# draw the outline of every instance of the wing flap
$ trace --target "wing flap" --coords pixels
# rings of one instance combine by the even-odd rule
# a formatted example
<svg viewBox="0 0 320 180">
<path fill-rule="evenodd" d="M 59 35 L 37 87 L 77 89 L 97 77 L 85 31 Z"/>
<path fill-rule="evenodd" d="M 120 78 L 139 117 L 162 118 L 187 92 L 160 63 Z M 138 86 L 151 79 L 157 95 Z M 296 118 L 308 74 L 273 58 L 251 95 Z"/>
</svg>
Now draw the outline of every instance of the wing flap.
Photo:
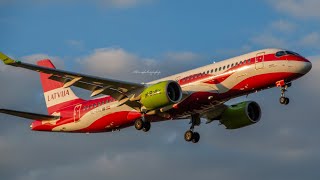
<svg viewBox="0 0 320 180">
<path fill-rule="evenodd" d="M 2 113 L 14 116 L 28 119 L 35 120 L 45 121 L 56 120 L 60 119 L 60 116 L 45 115 L 41 114 L 26 112 L 13 110 L 5 109 L 0 109 L 0 113 Z"/>
</svg>

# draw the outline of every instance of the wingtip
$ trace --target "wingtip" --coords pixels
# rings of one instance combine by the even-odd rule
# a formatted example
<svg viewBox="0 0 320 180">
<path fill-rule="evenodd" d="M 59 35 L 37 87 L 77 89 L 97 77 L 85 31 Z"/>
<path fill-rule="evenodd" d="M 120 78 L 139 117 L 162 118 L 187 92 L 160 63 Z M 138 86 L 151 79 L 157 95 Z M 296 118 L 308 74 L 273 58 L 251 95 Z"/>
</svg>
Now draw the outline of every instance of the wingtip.
<svg viewBox="0 0 320 180">
<path fill-rule="evenodd" d="M 7 64 L 6 65 L 15 63 L 16 61 L 12 59 L 6 55 L 4 53 L 0 52 L 0 59 L 5 63 L 3 64 Z"/>
</svg>

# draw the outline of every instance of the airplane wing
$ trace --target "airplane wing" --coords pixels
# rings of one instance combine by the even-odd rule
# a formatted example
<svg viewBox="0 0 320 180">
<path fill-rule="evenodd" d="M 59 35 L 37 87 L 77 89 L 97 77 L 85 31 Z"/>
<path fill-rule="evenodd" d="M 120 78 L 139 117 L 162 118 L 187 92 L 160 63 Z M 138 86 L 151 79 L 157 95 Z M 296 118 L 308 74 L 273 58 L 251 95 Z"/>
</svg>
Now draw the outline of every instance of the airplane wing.
<svg viewBox="0 0 320 180">
<path fill-rule="evenodd" d="M 109 95 L 119 101 L 135 94 L 137 95 L 140 92 L 145 88 L 145 85 L 141 84 L 128 82 L 117 80 L 110 79 L 87 75 L 79 73 L 70 72 L 62 70 L 54 69 L 35 65 L 18 61 L 12 59 L 6 55 L 0 52 L 0 59 L 7 65 L 16 66 L 14 67 L 19 67 L 31 70 L 48 74 L 51 74 L 50 79 L 64 83 L 64 87 L 75 86 L 87 90 L 92 91 L 91 97 L 99 94 Z M 134 104 L 135 102 L 125 102 L 130 106 L 138 106 L 138 104 Z"/>
<path fill-rule="evenodd" d="M 20 111 L 5 109 L 0 109 L 0 113 L 2 113 L 15 116 L 28 119 L 34 120 L 45 121 L 56 120 L 60 118 L 60 116 L 58 116 L 46 115 L 33 113 Z"/>
</svg>

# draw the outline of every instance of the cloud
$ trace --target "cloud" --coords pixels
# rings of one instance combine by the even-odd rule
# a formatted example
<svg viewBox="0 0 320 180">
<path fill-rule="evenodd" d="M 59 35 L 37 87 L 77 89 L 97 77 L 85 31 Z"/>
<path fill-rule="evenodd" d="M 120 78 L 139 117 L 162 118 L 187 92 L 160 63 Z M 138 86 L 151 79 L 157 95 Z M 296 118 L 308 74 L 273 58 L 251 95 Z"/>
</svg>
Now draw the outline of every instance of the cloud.
<svg viewBox="0 0 320 180">
<path fill-rule="evenodd" d="M 294 82 L 287 93 L 292 102 L 287 106 L 282 106 L 277 102 L 281 92 L 276 88 L 249 95 L 248 99 L 244 97 L 240 100 L 255 100 L 261 105 L 263 113 L 261 121 L 255 125 L 236 130 L 226 130 L 216 122 L 209 124 L 203 124 L 195 129 L 202 135 L 199 144 L 184 143 L 183 134 L 189 127 L 188 120 L 172 121 L 153 123 L 151 131 L 147 133 L 137 131 L 132 127 L 124 129 L 119 132 L 96 134 L 71 134 L 34 132 L 29 130 L 29 121 L 0 114 L 0 174 L 2 179 L 10 180 L 25 179 L 29 180 L 52 179 L 137 179 L 141 180 L 148 179 L 218 179 L 222 180 L 239 179 L 290 179 L 294 180 L 305 179 L 311 179 L 319 176 L 320 156 L 319 158 L 320 144 L 316 143 L 319 136 L 318 106 L 320 86 L 317 82 L 320 74 L 320 56 L 316 55 L 311 57 L 314 66 L 309 74 Z M 44 105 L 42 94 L 37 73 L 7 66 L 0 64 L 0 72 L 1 92 L 0 101 L 2 106 L 23 110 L 28 109 L 35 112 L 45 112 Z M 85 69 L 91 59 L 95 63 L 99 63 L 103 68 L 94 65 L 92 71 L 99 71 L 103 74 L 106 63 L 115 63 L 115 61 L 101 61 L 100 57 L 121 57 L 120 64 L 134 62 L 142 63 L 147 61 L 146 66 L 158 67 L 172 73 L 176 72 L 183 68 L 192 68 L 206 61 L 201 61 L 202 57 L 184 64 L 183 58 L 175 58 L 197 53 L 175 52 L 170 52 L 175 56 L 170 56 L 166 53 L 160 57 L 143 57 L 120 48 L 105 48 L 96 50 L 84 57 L 79 57 L 78 61 L 68 62 L 76 67 L 77 63 L 82 60 L 87 62 L 80 65 Z M 37 58 L 49 56 L 44 54 L 38 54 L 19 58 L 33 62 Z M 125 77 L 129 82 L 133 75 L 129 73 Z M 51 57 L 63 61 L 62 57 Z M 140 171 L 143 175 L 136 175 Z M 114 68 L 123 68 L 114 65 Z"/>
<path fill-rule="evenodd" d="M 296 27 L 296 25 L 288 21 L 282 20 L 277 20 L 279 21 L 275 21 L 270 24 L 272 25 L 270 25 L 273 30 L 280 31 L 286 33 L 295 31 Z"/>
<path fill-rule="evenodd" d="M 66 44 L 72 48 L 79 50 L 83 50 L 85 47 L 84 42 L 80 40 L 68 40 L 67 39 Z"/>
<path fill-rule="evenodd" d="M 198 59 L 201 58 L 200 55 L 190 52 L 186 52 L 188 51 L 184 52 L 169 52 L 165 54 L 166 58 L 178 61 L 193 61 Z"/>
<path fill-rule="evenodd" d="M 282 47 L 286 47 L 287 45 L 287 44 L 284 39 L 281 38 L 283 37 L 278 37 L 274 35 L 269 33 L 264 33 L 266 34 L 261 34 L 256 36 L 252 38 L 251 37 L 251 42 L 253 42 L 255 44 L 262 45 L 260 46 L 267 47 L 276 47 L 274 48 Z"/>
<path fill-rule="evenodd" d="M 320 13 L 319 9 L 320 5 L 320 1 L 316 0 L 283 0 L 279 1 L 275 0 L 271 0 L 268 2 L 270 2 L 273 8 L 282 13 L 284 13 L 295 17 L 306 18 L 318 18 L 320 17 Z"/>
<path fill-rule="evenodd" d="M 310 33 L 306 35 L 300 39 L 300 44 L 303 46 L 307 47 L 314 46 L 318 47 L 320 44 L 320 34 L 317 32 L 314 32 Z"/>
<path fill-rule="evenodd" d="M 255 44 L 265 47 L 287 48 L 289 48 L 291 44 L 287 42 L 291 35 L 292 36 L 297 36 L 292 34 L 296 29 L 296 25 L 292 22 L 280 19 L 267 24 L 263 31 L 251 38 L 250 41 Z"/>
<path fill-rule="evenodd" d="M 94 50 L 94 52 L 87 56 L 81 58 L 77 61 L 81 64 L 82 69 L 89 73 L 93 73 L 98 75 L 111 76 L 120 78 L 124 78 L 131 74 L 134 70 L 147 64 L 150 64 L 150 59 L 145 62 L 137 56 L 124 50 L 120 48 L 102 48 Z"/>
<path fill-rule="evenodd" d="M 251 38 L 250 41 L 255 44 L 264 47 L 270 47 L 290 49 L 297 49 L 313 47 L 314 49 L 318 49 L 320 42 L 320 35 L 317 31 L 297 35 L 296 33 L 291 33 L 296 30 L 296 26 L 295 24 L 288 21 L 279 20 L 271 23 L 267 26 L 266 25 L 265 31 L 262 32 Z"/>
<path fill-rule="evenodd" d="M 34 54 L 26 56 L 21 57 L 20 59 L 25 62 L 30 63 L 31 63 L 35 64 L 38 60 L 49 59 L 50 59 L 55 66 L 60 68 L 60 69 L 64 67 L 64 62 L 61 57 L 52 56 L 45 54 L 41 54 L 41 53 L 39 54 Z"/>
<path fill-rule="evenodd" d="M 171 75 L 175 73 L 181 72 L 188 69 L 193 66 L 199 66 L 199 60 L 205 59 L 202 56 L 195 53 L 186 51 L 182 52 L 169 52 L 160 57 L 152 58 L 154 57 L 141 57 L 135 54 L 129 52 L 121 48 L 101 48 L 93 51 L 90 55 L 83 57 L 79 58 L 78 61 L 81 66 L 82 71 L 92 74 L 98 75 L 106 77 L 113 77 L 117 79 L 128 80 L 129 76 L 131 81 L 143 82 L 147 82 L 165 76 Z M 146 72 L 144 71 L 155 72 L 159 72 L 159 74 L 151 74 L 135 73 L 138 72 Z"/>
</svg>

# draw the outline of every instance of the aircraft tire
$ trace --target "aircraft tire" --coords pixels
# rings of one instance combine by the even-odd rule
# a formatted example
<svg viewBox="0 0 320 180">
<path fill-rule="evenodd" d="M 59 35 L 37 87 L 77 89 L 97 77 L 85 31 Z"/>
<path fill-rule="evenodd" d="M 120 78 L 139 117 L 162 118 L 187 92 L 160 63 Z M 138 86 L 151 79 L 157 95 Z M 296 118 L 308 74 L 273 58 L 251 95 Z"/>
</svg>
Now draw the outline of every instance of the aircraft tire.
<svg viewBox="0 0 320 180">
<path fill-rule="evenodd" d="M 193 137 L 193 132 L 191 130 L 187 130 L 189 131 L 186 131 L 184 135 L 184 139 L 188 142 L 192 141 Z"/>
<path fill-rule="evenodd" d="M 138 119 L 136 120 L 134 125 L 137 130 L 139 130 L 143 129 L 144 125 L 144 121 L 143 123 L 142 119 Z"/>
<path fill-rule="evenodd" d="M 290 101 L 289 98 L 285 98 L 285 105 L 288 105 Z"/>
<path fill-rule="evenodd" d="M 193 135 L 192 142 L 194 143 L 198 143 L 200 139 L 200 134 L 198 132 L 194 132 Z"/>
<path fill-rule="evenodd" d="M 144 126 L 142 130 L 145 132 L 148 132 L 149 131 L 151 127 L 151 123 L 149 122 L 144 122 Z"/>
<path fill-rule="evenodd" d="M 285 104 L 286 103 L 286 99 L 288 98 L 285 97 L 280 97 L 279 101 L 281 105 L 282 104 Z"/>
</svg>

